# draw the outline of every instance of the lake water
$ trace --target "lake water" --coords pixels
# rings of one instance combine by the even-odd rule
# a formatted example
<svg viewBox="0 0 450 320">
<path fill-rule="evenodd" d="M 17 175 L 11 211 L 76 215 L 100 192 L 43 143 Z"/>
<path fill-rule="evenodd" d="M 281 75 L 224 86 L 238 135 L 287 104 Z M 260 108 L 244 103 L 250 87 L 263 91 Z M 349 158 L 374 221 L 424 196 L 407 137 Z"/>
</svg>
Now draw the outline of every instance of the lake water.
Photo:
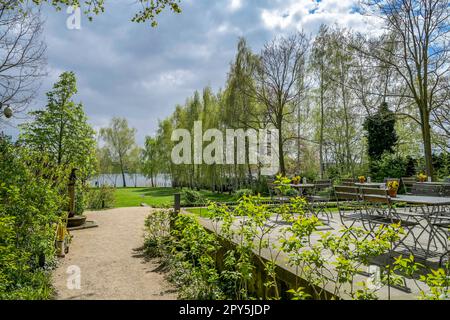
<svg viewBox="0 0 450 320">
<path fill-rule="evenodd" d="M 98 185 L 107 185 L 117 187 L 123 187 L 122 174 L 103 174 L 94 177 L 90 181 L 90 185 L 94 187 Z M 125 178 L 127 187 L 152 187 L 151 180 L 140 174 L 125 174 Z M 171 181 L 169 176 L 163 175 L 158 175 L 155 181 L 155 187 L 171 187 Z"/>
</svg>

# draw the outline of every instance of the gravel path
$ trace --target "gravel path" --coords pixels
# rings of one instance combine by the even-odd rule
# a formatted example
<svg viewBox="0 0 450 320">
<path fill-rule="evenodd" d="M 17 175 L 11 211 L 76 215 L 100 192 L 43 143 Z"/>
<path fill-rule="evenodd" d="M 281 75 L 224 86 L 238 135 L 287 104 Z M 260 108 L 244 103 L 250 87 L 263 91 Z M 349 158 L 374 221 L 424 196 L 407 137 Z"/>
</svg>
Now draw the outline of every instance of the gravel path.
<svg viewBox="0 0 450 320">
<path fill-rule="evenodd" d="M 143 244 L 144 220 L 149 215 L 151 208 L 123 208 L 97 212 L 90 212 L 86 214 L 89 220 L 95 220 L 100 227 L 91 229 L 72 231 L 73 238 L 70 248 L 70 253 L 60 260 L 59 265 L 53 274 L 53 284 L 57 292 L 56 299 L 123 300 L 167 300 L 176 299 L 177 294 L 164 278 L 164 274 L 158 272 L 158 265 L 156 261 L 146 261 L 139 249 Z M 69 290 L 67 284 L 72 265 L 80 268 L 81 274 L 80 289 Z"/>
</svg>

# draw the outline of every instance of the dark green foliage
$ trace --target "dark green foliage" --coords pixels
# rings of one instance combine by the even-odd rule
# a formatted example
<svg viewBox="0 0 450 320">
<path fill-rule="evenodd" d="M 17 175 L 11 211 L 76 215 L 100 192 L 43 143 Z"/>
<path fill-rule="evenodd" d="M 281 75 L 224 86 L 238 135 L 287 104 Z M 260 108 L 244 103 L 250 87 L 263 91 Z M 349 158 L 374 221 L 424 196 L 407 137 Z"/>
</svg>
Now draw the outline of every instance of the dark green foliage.
<svg viewBox="0 0 450 320">
<path fill-rule="evenodd" d="M 390 111 L 387 104 L 383 103 L 375 114 L 367 118 L 364 124 L 364 128 L 367 132 L 366 136 L 368 143 L 368 154 L 371 160 L 379 160 L 385 152 L 392 153 L 397 142 L 397 136 L 395 128 L 396 120 L 392 111 Z"/>
<path fill-rule="evenodd" d="M 450 155 L 447 153 L 442 152 L 444 153 L 438 154 L 434 154 L 433 157 L 433 166 L 436 171 L 436 176 L 437 174 L 438 178 L 443 179 L 449 177 L 450 177 Z"/>
<path fill-rule="evenodd" d="M 254 194 L 269 195 L 269 191 L 267 178 L 265 177 L 261 177 L 255 182 L 254 189 Z"/>
<path fill-rule="evenodd" d="M 54 249 L 55 223 L 59 221 L 59 213 L 62 209 L 61 205 L 66 199 L 61 196 L 61 191 L 65 189 L 60 178 L 65 175 L 58 170 L 51 167 L 43 155 L 29 150 L 23 147 L 15 146 L 5 138 L 0 135 L 0 278 L 0 299 L 49 299 L 52 294 L 48 271 L 44 270 L 53 264 L 54 258 Z"/>
<path fill-rule="evenodd" d="M 215 235 L 205 230 L 193 217 L 189 216 L 178 215 L 173 221 L 172 227 L 174 228 L 170 229 L 170 220 L 172 219 L 173 213 L 167 210 L 162 210 L 154 213 L 149 216 L 146 221 L 147 234 L 145 242 L 146 247 L 146 251 L 150 256 L 162 258 L 167 267 L 171 270 L 169 280 L 179 289 L 179 299 L 210 300 L 218 300 L 224 298 L 220 285 L 220 280 L 219 273 L 215 267 L 215 256 L 220 248 L 219 242 Z"/>
<path fill-rule="evenodd" d="M 234 197 L 237 201 L 238 200 L 245 196 L 250 196 L 254 195 L 253 190 L 249 189 L 241 189 L 237 191 L 236 190 Z"/>
<path fill-rule="evenodd" d="M 188 189 L 183 189 L 181 193 L 182 197 L 182 204 L 186 206 L 200 205 L 204 205 L 206 202 L 204 198 L 201 194 L 200 192 L 194 190 Z"/>
<path fill-rule="evenodd" d="M 371 176 L 373 180 L 382 182 L 386 178 L 398 178 L 412 176 L 410 175 L 411 171 L 410 164 L 408 159 L 399 155 L 388 153 L 382 155 L 381 159 L 377 161 L 373 161 L 371 164 Z"/>
<path fill-rule="evenodd" d="M 405 177 L 409 177 L 416 176 L 417 172 L 416 168 L 417 164 L 417 161 L 413 158 L 410 156 L 407 157 L 406 173 Z"/>
</svg>

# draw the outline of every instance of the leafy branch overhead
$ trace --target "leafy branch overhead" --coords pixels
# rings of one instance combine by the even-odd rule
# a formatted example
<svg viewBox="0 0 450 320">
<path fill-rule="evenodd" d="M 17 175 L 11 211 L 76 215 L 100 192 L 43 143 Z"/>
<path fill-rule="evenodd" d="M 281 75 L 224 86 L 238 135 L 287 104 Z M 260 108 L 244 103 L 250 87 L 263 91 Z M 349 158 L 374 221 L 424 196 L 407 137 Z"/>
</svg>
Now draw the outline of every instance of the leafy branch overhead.
<svg viewBox="0 0 450 320">
<path fill-rule="evenodd" d="M 142 8 L 130 19 L 134 22 L 141 23 L 149 21 L 154 28 L 158 25 L 156 17 L 165 10 L 170 10 L 175 13 L 181 13 L 180 0 L 139 0 L 137 1 Z M 82 8 L 84 13 L 88 18 L 91 21 L 94 15 L 102 14 L 105 10 L 105 0 L 31 0 L 34 4 L 39 5 L 43 3 L 49 3 L 59 11 L 65 6 L 73 6 Z M 6 3 L 10 5 L 12 9 L 20 3 L 26 3 L 30 0 L 20 0 L 16 1 L 4 0 L 0 0 L 1 5 Z"/>
</svg>

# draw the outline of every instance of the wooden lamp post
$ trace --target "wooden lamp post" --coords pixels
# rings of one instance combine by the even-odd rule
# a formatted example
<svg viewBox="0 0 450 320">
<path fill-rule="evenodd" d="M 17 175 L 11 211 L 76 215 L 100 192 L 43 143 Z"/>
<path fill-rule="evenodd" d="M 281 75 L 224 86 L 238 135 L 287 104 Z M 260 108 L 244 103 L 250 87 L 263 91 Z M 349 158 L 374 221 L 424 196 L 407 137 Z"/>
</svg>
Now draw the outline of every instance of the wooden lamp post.
<svg viewBox="0 0 450 320">
<path fill-rule="evenodd" d="M 73 218 L 74 217 L 76 213 L 75 204 L 75 195 L 76 175 L 76 171 L 79 169 L 74 168 L 71 173 L 70 175 L 68 187 L 69 199 L 69 218 Z"/>
</svg>

